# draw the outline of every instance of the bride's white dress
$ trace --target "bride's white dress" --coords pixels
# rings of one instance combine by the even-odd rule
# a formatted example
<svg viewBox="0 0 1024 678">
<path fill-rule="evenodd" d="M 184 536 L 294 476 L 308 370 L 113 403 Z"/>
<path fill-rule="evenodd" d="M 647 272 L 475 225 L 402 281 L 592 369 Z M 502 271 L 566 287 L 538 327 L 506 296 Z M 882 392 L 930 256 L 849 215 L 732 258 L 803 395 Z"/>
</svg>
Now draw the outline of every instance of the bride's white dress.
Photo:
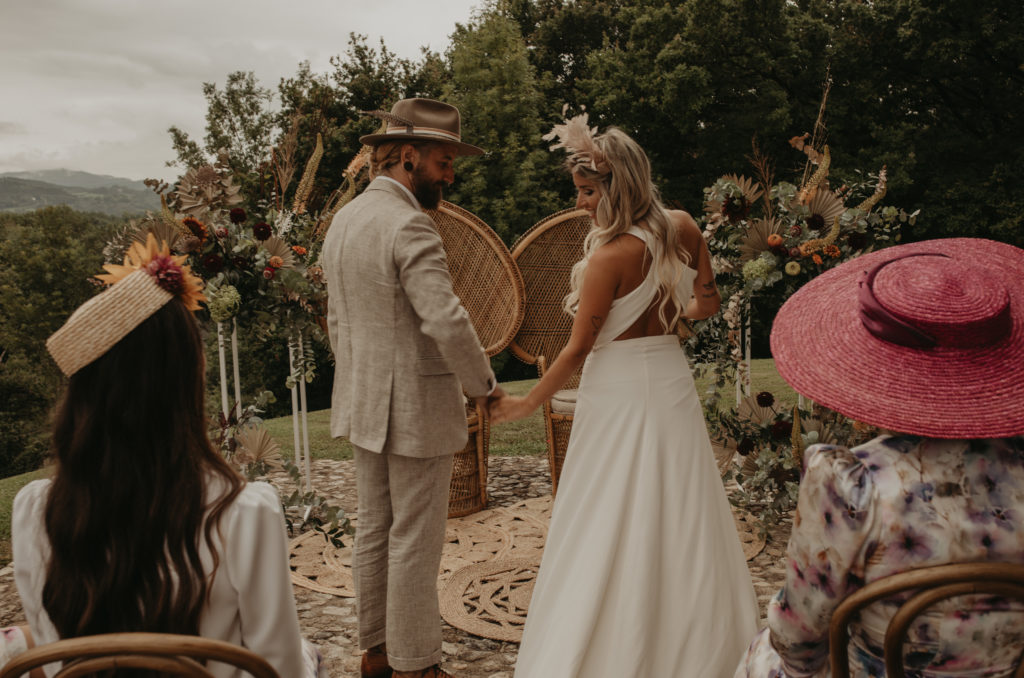
<svg viewBox="0 0 1024 678">
<path fill-rule="evenodd" d="M 613 341 L 651 304 L 657 286 L 651 274 L 636 290 L 614 301 L 607 321 L 584 365 L 570 440 L 539 573 L 529 609 L 515 672 L 515 678 L 712 678 L 731 676 L 750 640 L 757 632 L 758 608 L 749 573 L 710 444 L 703 413 L 686 358 L 675 335 Z M 696 271 L 686 268 L 682 285 L 687 299 L 692 292 Z M 629 232 L 647 242 L 647 233 L 634 228 Z"/>
</svg>

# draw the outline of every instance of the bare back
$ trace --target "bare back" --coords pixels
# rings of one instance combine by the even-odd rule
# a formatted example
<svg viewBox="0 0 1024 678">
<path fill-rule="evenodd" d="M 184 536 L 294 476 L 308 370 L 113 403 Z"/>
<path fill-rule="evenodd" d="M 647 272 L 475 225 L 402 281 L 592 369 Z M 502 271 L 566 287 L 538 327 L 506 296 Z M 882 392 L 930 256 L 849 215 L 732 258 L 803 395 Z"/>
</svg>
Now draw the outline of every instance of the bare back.
<svg viewBox="0 0 1024 678">
<path fill-rule="evenodd" d="M 648 275 L 653 260 L 644 242 L 634 235 L 621 234 L 607 245 L 617 248 L 616 262 L 621 266 L 621 280 L 615 294 L 615 299 L 625 296 L 638 287 Z M 679 230 L 679 243 L 688 261 L 687 265 L 699 272 L 693 293 L 698 294 L 697 288 L 706 285 L 707 280 L 701 281 L 700 264 L 702 259 L 707 259 L 707 250 L 699 228 L 687 212 L 673 210 L 668 213 Z M 661 322 L 658 310 L 659 301 L 657 298 L 640 317 L 624 332 L 614 339 L 621 340 L 660 335 L 670 333 L 674 328 L 666 331 Z M 665 311 L 671 315 L 677 310 L 670 304 Z"/>
</svg>

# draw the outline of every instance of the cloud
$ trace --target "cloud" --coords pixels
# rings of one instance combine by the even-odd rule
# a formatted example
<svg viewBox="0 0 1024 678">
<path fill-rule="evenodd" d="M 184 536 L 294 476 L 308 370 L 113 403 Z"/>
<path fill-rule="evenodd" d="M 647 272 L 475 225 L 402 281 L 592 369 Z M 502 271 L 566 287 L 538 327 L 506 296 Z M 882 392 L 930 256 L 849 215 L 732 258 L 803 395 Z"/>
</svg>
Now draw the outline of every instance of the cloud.
<svg viewBox="0 0 1024 678">
<path fill-rule="evenodd" d="M 27 133 L 27 128 L 20 123 L 9 121 L 4 121 L 0 120 L 0 136 L 8 136 L 23 135 Z"/>
<path fill-rule="evenodd" d="M 447 0 L 443 3 L 426 3 L 419 0 L 379 0 L 361 4 L 331 0 L 303 0 L 294 4 L 273 0 L 249 0 L 245 3 L 202 0 L 181 0 L 170 5 L 111 0 L 7 0 L 0 25 L 0 92 L 4 92 L 4 122 L 0 122 L 4 143 L 0 158 L 0 171 L 64 167 L 133 178 L 148 176 L 173 179 L 176 172 L 163 166 L 174 156 L 166 129 L 175 124 L 195 138 L 203 137 L 206 103 L 202 96 L 203 82 L 224 83 L 229 72 L 252 71 L 263 86 L 274 89 L 281 78 L 294 75 L 300 61 L 309 61 L 314 72 L 328 72 L 330 56 L 344 54 L 350 33 L 366 34 L 372 46 L 383 36 L 387 48 L 403 58 L 418 59 L 423 45 L 442 52 L 457 22 L 466 23 L 479 0 Z"/>
</svg>

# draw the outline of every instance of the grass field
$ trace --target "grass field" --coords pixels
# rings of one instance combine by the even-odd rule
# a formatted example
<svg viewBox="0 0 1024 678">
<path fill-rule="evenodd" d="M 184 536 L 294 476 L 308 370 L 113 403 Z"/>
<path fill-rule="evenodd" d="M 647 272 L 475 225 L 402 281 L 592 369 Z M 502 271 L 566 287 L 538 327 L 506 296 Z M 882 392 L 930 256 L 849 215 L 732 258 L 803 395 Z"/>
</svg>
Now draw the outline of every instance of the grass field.
<svg viewBox="0 0 1024 678">
<path fill-rule="evenodd" d="M 538 411 L 526 419 L 497 426 L 491 428 L 490 454 L 497 456 L 541 455 L 546 453 L 545 431 L 542 413 Z M 342 439 L 331 439 L 329 431 L 330 409 L 307 413 L 310 450 L 313 458 L 342 460 L 352 458 L 351 444 Z M 0 568 L 10 560 L 10 511 L 14 496 L 23 485 L 47 473 L 46 469 L 0 480 Z M 777 374 L 772 359 L 752 360 L 752 392 L 767 390 L 775 394 L 780 407 L 791 407 L 796 401 L 796 395 Z M 281 448 L 281 454 L 288 459 L 294 459 L 294 436 L 291 416 L 267 419 L 264 423 Z M 525 395 L 537 380 L 525 380 L 501 384 L 511 395 Z M 708 386 L 707 381 L 697 380 L 697 391 L 703 395 Z M 725 401 L 731 404 L 730 391 L 725 394 Z"/>
</svg>

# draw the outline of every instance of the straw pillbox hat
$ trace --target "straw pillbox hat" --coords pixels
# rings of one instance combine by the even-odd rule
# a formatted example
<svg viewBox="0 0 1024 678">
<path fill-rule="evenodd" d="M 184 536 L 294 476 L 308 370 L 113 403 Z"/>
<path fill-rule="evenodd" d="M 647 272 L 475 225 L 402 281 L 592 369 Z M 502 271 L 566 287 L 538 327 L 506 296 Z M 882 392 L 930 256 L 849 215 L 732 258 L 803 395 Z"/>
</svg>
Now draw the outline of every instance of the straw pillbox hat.
<svg viewBox="0 0 1024 678">
<path fill-rule="evenodd" d="M 84 303 L 74 311 L 64 325 L 48 338 L 46 347 L 62 372 L 69 377 L 104 354 L 133 330 L 176 296 L 180 297 L 189 310 L 196 310 L 205 299 L 200 291 L 202 283 L 183 262 L 185 256 L 171 256 L 167 247 L 162 242 L 159 246 L 151 233 L 145 246 L 135 243 L 126 256 L 124 265 L 106 265 L 107 274 L 96 276 L 110 287 Z"/>
<path fill-rule="evenodd" d="M 1024 435 L 1024 249 L 983 239 L 953 238 L 902 245 L 866 254 L 824 273 L 807 283 L 784 304 L 775 318 L 770 345 L 778 372 L 796 391 L 851 418 L 895 431 L 937 438 L 998 438 Z"/>
<path fill-rule="evenodd" d="M 426 141 L 452 144 L 457 147 L 460 155 L 481 155 L 485 150 L 461 141 L 461 122 L 459 110 L 455 106 L 431 99 L 413 98 L 397 101 L 390 112 L 377 111 L 367 112 L 388 122 L 386 132 L 360 136 L 360 142 L 367 145 L 373 145 L 393 141 Z"/>
</svg>

